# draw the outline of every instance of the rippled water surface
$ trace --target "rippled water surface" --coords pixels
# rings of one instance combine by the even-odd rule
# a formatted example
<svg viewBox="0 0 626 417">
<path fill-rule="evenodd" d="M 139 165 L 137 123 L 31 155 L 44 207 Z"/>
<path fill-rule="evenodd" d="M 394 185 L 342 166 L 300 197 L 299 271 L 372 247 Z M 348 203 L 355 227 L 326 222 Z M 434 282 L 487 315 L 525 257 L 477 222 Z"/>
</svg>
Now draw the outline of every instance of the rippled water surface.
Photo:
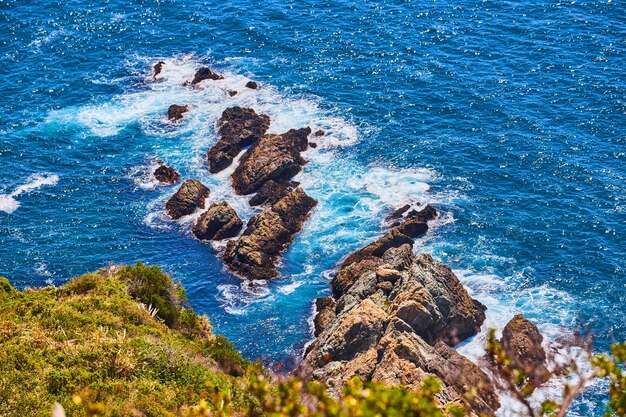
<svg viewBox="0 0 626 417">
<path fill-rule="evenodd" d="M 382 233 L 382 219 L 390 210 L 409 201 L 435 204 L 443 214 L 417 246 L 452 266 L 473 295 L 489 307 L 486 327 L 501 327 L 518 311 L 535 320 L 551 341 L 567 331 L 586 329 L 597 337 L 597 350 L 605 350 L 614 340 L 626 340 L 626 78 L 626 6 L 623 1 L 571 1 L 477 2 L 395 1 L 378 2 L 246 1 L 20 1 L 0 0 L 0 273 L 19 286 L 59 285 L 74 276 L 114 263 L 144 262 L 158 265 L 185 284 L 192 305 L 203 313 L 249 357 L 294 362 L 309 339 L 313 298 L 328 293 L 329 274 L 342 257 Z M 233 197 L 226 172 L 210 176 L 203 155 L 216 140 L 213 122 L 230 105 L 249 106 L 272 117 L 271 132 L 309 125 L 327 131 L 318 148 L 303 154 L 310 162 L 297 179 L 320 203 L 285 256 L 279 279 L 263 287 L 248 288 L 224 271 L 216 248 L 191 238 L 188 219 L 172 223 L 161 209 L 175 188 L 156 185 L 149 176 L 157 158 L 162 159 L 188 177 L 200 178 L 212 191 L 211 200 L 227 199 L 245 219 L 255 214 L 243 198 Z M 180 86 L 202 63 L 212 66 L 226 77 L 197 90 Z M 603 400 L 593 387 L 577 405 L 575 415 L 600 416 Z M 164 120 L 169 104 L 190 104 L 184 123 L 174 126 Z M 482 334 L 459 348 L 472 358 L 485 341 Z M 151 66 L 160 60 L 167 62 L 160 80 L 151 80 Z M 243 87 L 252 78 L 262 86 L 256 92 Z M 229 99 L 224 89 L 235 89 L 241 93 Z"/>
</svg>

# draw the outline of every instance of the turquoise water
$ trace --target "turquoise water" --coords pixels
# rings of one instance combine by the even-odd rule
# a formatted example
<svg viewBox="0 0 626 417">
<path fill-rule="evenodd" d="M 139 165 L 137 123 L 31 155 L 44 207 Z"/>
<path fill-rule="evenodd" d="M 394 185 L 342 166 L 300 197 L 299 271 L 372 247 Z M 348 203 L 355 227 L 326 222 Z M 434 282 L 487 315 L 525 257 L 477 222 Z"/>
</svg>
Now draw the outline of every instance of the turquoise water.
<svg viewBox="0 0 626 417">
<path fill-rule="evenodd" d="M 114 263 L 144 262 L 158 265 L 185 284 L 192 306 L 211 317 L 218 331 L 230 337 L 246 355 L 273 363 L 294 363 L 309 338 L 313 298 L 328 293 L 329 274 L 341 257 L 381 234 L 384 215 L 408 201 L 436 204 L 443 216 L 417 245 L 452 266 L 475 297 L 489 307 L 486 327 L 501 327 L 518 311 L 535 320 L 550 342 L 576 329 L 593 333 L 600 352 L 615 340 L 626 340 L 626 167 L 626 9 L 623 1 L 435 2 L 431 1 L 339 2 L 275 2 L 125 1 L 103 1 L 0 1 L 0 168 L 0 273 L 19 286 L 59 285 L 71 277 Z M 285 256 L 279 279 L 263 287 L 247 288 L 224 270 L 215 248 L 192 239 L 188 221 L 172 222 L 163 215 L 163 204 L 176 188 L 157 186 L 148 175 L 157 157 L 177 168 L 183 176 L 201 179 L 212 191 L 211 200 L 227 199 L 245 219 L 255 214 L 243 198 L 232 197 L 227 172 L 210 176 L 203 155 L 216 140 L 213 124 L 226 106 L 250 106 L 272 117 L 271 132 L 310 125 L 327 131 L 318 148 L 304 153 L 309 163 L 297 179 L 320 204 Z M 201 64 L 209 64 L 227 77 L 195 91 L 181 86 Z M 600 416 L 602 399 L 593 387 L 577 405 L 576 415 Z M 183 124 L 174 127 L 165 121 L 166 108 L 173 103 L 192 105 Z M 485 340 L 482 334 L 459 349 L 470 357 L 475 356 Z M 151 81 L 151 66 L 162 59 L 166 62 L 162 79 Z M 257 92 L 243 88 L 249 78 L 263 86 Z M 236 89 L 241 93 L 229 100 L 223 89 Z"/>
</svg>

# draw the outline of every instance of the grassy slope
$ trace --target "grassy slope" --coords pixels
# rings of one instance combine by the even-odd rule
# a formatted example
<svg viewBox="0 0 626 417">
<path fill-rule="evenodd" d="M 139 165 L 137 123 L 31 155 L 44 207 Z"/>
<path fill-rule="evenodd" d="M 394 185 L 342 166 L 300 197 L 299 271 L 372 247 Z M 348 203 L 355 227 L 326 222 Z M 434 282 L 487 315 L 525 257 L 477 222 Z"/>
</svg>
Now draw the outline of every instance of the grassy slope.
<svg viewBox="0 0 626 417">
<path fill-rule="evenodd" d="M 85 415 L 85 402 L 101 408 L 109 415 L 151 415 L 156 416 L 179 415 L 206 395 L 211 398 L 211 390 L 230 391 L 235 408 L 243 407 L 249 401 L 245 393 L 245 368 L 250 366 L 224 338 L 212 334 L 208 320 L 183 307 L 184 295 L 159 268 L 139 265 L 131 267 L 113 268 L 75 278 L 62 288 L 16 291 L 5 278 L 0 278 L 0 416 L 49 415 L 54 401 L 60 402 L 69 416 Z"/>
</svg>

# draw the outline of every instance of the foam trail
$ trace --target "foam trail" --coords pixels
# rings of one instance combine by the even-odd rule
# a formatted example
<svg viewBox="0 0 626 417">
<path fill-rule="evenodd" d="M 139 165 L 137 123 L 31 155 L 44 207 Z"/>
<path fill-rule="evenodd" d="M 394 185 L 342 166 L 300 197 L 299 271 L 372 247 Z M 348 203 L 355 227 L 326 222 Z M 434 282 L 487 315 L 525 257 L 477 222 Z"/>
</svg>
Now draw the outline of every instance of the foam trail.
<svg viewBox="0 0 626 417">
<path fill-rule="evenodd" d="M 14 191 L 9 194 L 0 195 L 0 211 L 3 211 L 7 213 L 14 213 L 20 206 L 19 202 L 16 199 L 19 195 L 30 192 L 43 186 L 53 186 L 59 181 L 59 177 L 54 174 L 36 174 L 28 178 L 29 182 L 17 187 Z"/>
</svg>

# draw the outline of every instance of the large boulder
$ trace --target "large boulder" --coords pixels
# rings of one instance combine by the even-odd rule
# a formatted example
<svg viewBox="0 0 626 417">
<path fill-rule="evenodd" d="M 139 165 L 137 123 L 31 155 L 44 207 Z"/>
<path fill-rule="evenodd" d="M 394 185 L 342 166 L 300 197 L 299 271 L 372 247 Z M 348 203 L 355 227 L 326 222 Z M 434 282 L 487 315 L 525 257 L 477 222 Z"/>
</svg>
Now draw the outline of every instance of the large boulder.
<svg viewBox="0 0 626 417">
<path fill-rule="evenodd" d="M 273 205 L 251 219 L 241 237 L 228 243 L 223 258 L 228 267 L 239 276 L 249 279 L 269 279 L 278 276 L 275 264 L 282 251 L 291 241 L 294 234 L 301 230 L 302 225 L 317 202 L 316 200 L 310 197 L 300 188 L 296 188 L 278 201 Z"/>
<path fill-rule="evenodd" d="M 521 314 L 517 314 L 508 322 L 503 331 L 501 343 L 510 361 L 511 366 L 524 372 L 527 376 L 528 380 L 533 386 L 538 387 L 549 379 L 551 375 L 546 366 L 546 353 L 542 346 L 543 338 L 536 326 Z"/>
<path fill-rule="evenodd" d="M 230 165 L 235 157 L 240 153 L 243 147 L 248 146 L 261 139 L 269 127 L 270 119 L 268 116 L 263 114 L 259 115 L 252 109 L 248 108 L 232 107 L 225 110 L 217 123 L 218 133 L 220 137 L 219 141 L 207 152 L 207 157 L 209 165 L 209 169 L 211 173 L 216 173 L 221 171 Z"/>
<path fill-rule="evenodd" d="M 192 230 L 196 237 L 203 240 L 220 240 L 237 236 L 243 227 L 243 223 L 233 208 L 227 202 L 223 202 L 218 204 L 212 204 L 207 211 L 202 214 L 197 220 Z"/>
<path fill-rule="evenodd" d="M 178 172 L 174 169 L 165 165 L 161 165 L 156 168 L 153 174 L 154 176 L 159 182 L 169 184 L 174 184 L 180 180 L 180 176 Z"/>
<path fill-rule="evenodd" d="M 294 129 L 280 135 L 266 135 L 260 140 L 252 145 L 242 156 L 239 164 L 231 176 L 233 187 L 238 194 L 250 194 L 256 192 L 267 182 L 271 180 L 278 182 L 287 181 L 299 172 L 306 161 L 301 157 L 300 153 L 308 148 L 308 136 L 312 130 L 308 128 Z"/>
<path fill-rule="evenodd" d="M 196 179 L 190 179 L 183 182 L 183 183 L 177 192 L 170 198 L 166 204 L 166 210 L 170 217 L 176 219 L 193 213 L 196 209 L 205 207 L 205 199 L 209 197 L 210 191 L 209 189 Z"/>
<path fill-rule="evenodd" d="M 178 121 L 182 119 L 185 112 L 188 112 L 188 106 L 184 105 L 178 105 L 174 104 L 169 107 L 168 110 L 167 114 L 168 120 L 173 121 Z"/>
<path fill-rule="evenodd" d="M 197 84 L 205 80 L 220 80 L 224 78 L 222 75 L 213 72 L 210 68 L 206 67 L 200 67 L 195 74 L 191 82 L 192 86 Z"/>
</svg>

